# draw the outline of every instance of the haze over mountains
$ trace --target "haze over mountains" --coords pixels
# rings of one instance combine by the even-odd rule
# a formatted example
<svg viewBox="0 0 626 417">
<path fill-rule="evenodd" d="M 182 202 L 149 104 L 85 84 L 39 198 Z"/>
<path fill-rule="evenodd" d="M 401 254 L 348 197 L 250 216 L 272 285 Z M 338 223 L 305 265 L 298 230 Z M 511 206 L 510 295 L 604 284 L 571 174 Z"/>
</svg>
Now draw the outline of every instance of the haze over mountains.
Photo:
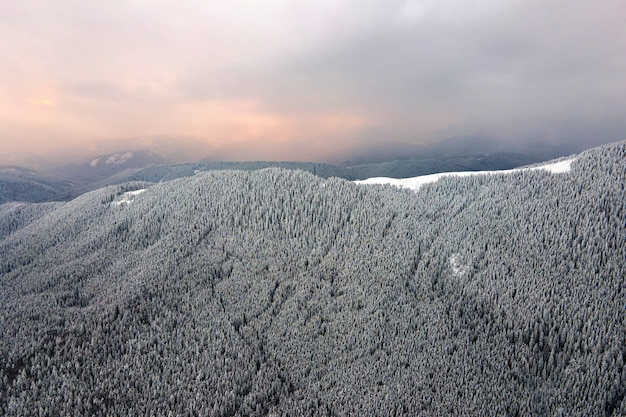
<svg viewBox="0 0 626 417">
<path fill-rule="evenodd" d="M 194 162 L 172 164 L 162 157 L 150 151 L 124 151 L 91 157 L 81 164 L 62 165 L 40 172 L 30 169 L 14 166 L 0 166 L 0 202 L 17 201 L 39 202 L 71 199 L 85 192 L 105 186 L 135 180 L 155 182 L 193 175 L 199 171 L 232 169 L 239 170 L 254 170 L 272 167 L 280 167 L 288 169 L 301 169 L 326 178 L 333 176 L 351 180 L 364 179 L 376 176 L 388 176 L 399 178 L 442 172 L 465 170 L 477 170 L 506 169 L 537 162 L 539 158 L 528 155 L 504 152 L 485 154 L 456 154 L 416 160 L 409 159 L 348 166 L 345 162 L 340 165 L 310 162 L 274 162 L 266 161 L 232 162 L 205 160 Z"/>
<path fill-rule="evenodd" d="M 312 163 L 307 171 L 254 166 L 254 170 L 196 169 L 210 163 L 159 165 L 132 169 L 105 180 L 119 183 L 87 192 L 70 201 L 38 203 L 12 202 L 0 205 L 0 383 L 0 415 L 320 415 L 405 415 L 420 416 L 449 415 L 626 416 L 626 222 L 626 141 L 587 150 L 571 158 L 569 171 L 523 170 L 507 174 L 444 177 L 415 191 L 383 185 L 367 185 L 320 174 L 340 167 Z"/>
<path fill-rule="evenodd" d="M 135 151 L 133 152 L 123 152 L 97 156 L 80 165 L 66 165 L 42 172 L 14 166 L 0 166 L 0 203 L 11 201 L 25 201 L 36 202 L 66 199 L 97 187 L 97 183 L 122 172 L 155 164 L 163 164 L 167 162 L 165 159 L 149 151 Z"/>
</svg>

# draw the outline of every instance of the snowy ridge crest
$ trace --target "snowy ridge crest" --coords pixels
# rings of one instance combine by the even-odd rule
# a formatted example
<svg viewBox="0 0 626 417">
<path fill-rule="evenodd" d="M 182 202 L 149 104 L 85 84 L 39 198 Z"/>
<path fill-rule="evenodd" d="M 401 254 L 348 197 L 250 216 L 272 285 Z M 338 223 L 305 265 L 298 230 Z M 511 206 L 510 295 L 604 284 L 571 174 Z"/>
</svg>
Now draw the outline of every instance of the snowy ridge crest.
<svg viewBox="0 0 626 417">
<path fill-rule="evenodd" d="M 387 184 L 402 188 L 407 188 L 417 191 L 423 185 L 436 182 L 441 178 L 446 177 L 463 177 L 479 175 L 505 175 L 519 172 L 543 170 L 555 174 L 560 174 L 570 172 L 571 168 L 571 163 L 577 158 L 572 158 L 540 166 L 525 168 L 518 168 L 506 170 L 488 171 L 474 171 L 448 172 L 432 174 L 409 178 L 399 179 L 384 177 L 377 177 L 355 181 L 358 184 Z"/>
</svg>

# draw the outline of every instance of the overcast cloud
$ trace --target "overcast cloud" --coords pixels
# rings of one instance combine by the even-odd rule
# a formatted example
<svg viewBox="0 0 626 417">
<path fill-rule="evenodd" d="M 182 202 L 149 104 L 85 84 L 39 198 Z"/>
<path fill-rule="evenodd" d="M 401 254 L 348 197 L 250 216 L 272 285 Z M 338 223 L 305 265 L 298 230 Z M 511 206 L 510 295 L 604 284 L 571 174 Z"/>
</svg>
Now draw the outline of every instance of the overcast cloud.
<svg viewBox="0 0 626 417">
<path fill-rule="evenodd" d="M 469 2 L 458 0 L 419 1 L 323 0 L 294 2 L 285 0 L 175 1 L 116 0 L 96 3 L 77 0 L 33 1 L 0 2 L 0 164 L 61 156 L 77 158 L 114 150 L 149 148 L 176 160 L 201 158 L 254 159 L 338 160 L 358 151 L 407 146 L 471 137 L 492 139 L 503 145 L 552 144 L 575 148 L 626 139 L 626 3 L 621 0 L 586 1 L 580 0 L 488 0 Z"/>
</svg>

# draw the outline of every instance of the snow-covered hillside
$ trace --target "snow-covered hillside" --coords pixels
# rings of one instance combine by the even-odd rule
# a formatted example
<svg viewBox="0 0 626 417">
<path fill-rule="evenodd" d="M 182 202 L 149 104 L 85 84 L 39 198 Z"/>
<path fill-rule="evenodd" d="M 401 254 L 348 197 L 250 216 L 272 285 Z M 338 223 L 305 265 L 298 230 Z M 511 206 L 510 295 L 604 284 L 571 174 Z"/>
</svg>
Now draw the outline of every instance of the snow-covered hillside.
<svg viewBox="0 0 626 417">
<path fill-rule="evenodd" d="M 135 197 L 141 194 L 147 190 L 145 189 L 140 189 L 138 190 L 126 192 L 118 199 L 112 203 L 115 206 L 119 206 L 125 204 L 125 205 L 129 205 L 134 201 Z"/>
<path fill-rule="evenodd" d="M 544 170 L 554 174 L 570 172 L 571 164 L 576 158 L 570 158 L 563 160 L 534 167 L 510 169 L 511 170 L 484 171 L 446 172 L 408 178 L 400 179 L 381 177 L 370 178 L 365 180 L 355 181 L 358 184 L 387 184 L 396 186 L 402 188 L 407 188 L 417 190 L 423 185 L 438 181 L 440 178 L 452 176 L 461 177 L 479 175 L 505 175 L 523 171 Z"/>
<path fill-rule="evenodd" d="M 609 417 L 626 416 L 626 244 L 626 141 L 583 152 L 574 158 L 511 171 L 445 174 L 477 177 L 438 181 L 415 192 L 386 186 L 361 186 L 340 178 L 325 178 L 295 169 L 215 170 L 158 182 L 136 181 L 99 188 L 66 202 L 0 204 L 0 416 L 127 416 L 131 415 L 222 416 L 571 416 Z"/>
<path fill-rule="evenodd" d="M 98 157 L 92 160 L 89 164 L 91 167 L 95 167 L 100 164 L 104 160 L 104 164 L 120 164 L 124 163 L 135 156 L 133 152 L 126 152 L 124 153 L 117 153 L 111 154 L 106 157 Z"/>
</svg>

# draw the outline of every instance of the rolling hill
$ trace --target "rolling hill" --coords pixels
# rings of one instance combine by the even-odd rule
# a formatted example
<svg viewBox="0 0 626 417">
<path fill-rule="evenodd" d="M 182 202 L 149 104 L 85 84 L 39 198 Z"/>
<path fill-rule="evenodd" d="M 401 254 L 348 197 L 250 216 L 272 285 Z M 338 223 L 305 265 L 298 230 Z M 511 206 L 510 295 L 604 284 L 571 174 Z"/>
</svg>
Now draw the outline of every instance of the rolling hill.
<svg viewBox="0 0 626 417">
<path fill-rule="evenodd" d="M 66 192 L 72 188 L 73 184 L 70 180 L 56 176 L 46 175 L 42 175 L 32 170 L 15 166 L 0 166 L 0 204 L 7 202 L 16 201 L 41 202 L 55 200 L 60 193 Z"/>
<path fill-rule="evenodd" d="M 36 202 L 70 200 L 84 193 L 110 185 L 121 184 L 132 181 L 142 181 L 157 182 L 192 176 L 199 172 L 222 170 L 235 170 L 254 171 L 273 167 L 308 172 L 323 178 L 337 177 L 352 180 L 361 180 L 372 177 L 383 176 L 398 178 L 462 170 L 505 169 L 533 163 L 539 161 L 525 155 L 506 153 L 484 154 L 447 157 L 437 160 L 430 159 L 420 160 L 400 160 L 349 167 L 315 162 L 257 161 L 239 162 L 203 161 L 173 164 L 168 163 L 164 158 L 149 151 L 129 151 L 96 156 L 80 165 L 65 165 L 46 172 L 39 173 L 21 167 L 0 167 L 0 202 L 17 201 Z"/>
</svg>

